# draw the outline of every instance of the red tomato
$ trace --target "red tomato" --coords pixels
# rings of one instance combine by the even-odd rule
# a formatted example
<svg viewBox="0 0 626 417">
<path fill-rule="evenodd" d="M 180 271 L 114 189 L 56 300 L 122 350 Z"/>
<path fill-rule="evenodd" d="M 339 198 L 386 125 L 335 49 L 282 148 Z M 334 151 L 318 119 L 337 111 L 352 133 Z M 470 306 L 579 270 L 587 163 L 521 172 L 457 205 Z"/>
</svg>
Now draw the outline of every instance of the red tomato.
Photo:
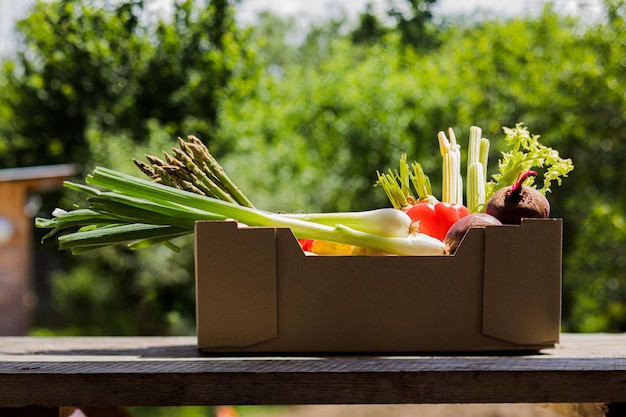
<svg viewBox="0 0 626 417">
<path fill-rule="evenodd" d="M 442 202 L 435 203 L 437 204 L 421 203 L 417 204 L 410 208 L 406 212 L 412 220 L 415 225 L 417 221 L 417 232 L 426 234 L 430 236 L 434 237 L 443 241 L 449 229 L 457 220 L 470 214 L 468 209 L 464 205 L 458 204 L 453 204 Z"/>
</svg>

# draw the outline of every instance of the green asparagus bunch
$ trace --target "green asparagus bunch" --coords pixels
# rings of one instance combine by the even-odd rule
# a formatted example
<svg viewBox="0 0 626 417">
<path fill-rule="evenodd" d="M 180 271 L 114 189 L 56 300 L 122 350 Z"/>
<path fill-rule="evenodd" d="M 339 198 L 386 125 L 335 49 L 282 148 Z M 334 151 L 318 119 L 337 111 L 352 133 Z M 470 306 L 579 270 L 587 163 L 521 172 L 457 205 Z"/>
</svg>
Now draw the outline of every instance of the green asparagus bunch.
<svg viewBox="0 0 626 417">
<path fill-rule="evenodd" d="M 195 136 L 188 136 L 187 141 L 179 137 L 179 148 L 172 148 L 172 154 L 164 153 L 164 160 L 152 155 L 145 155 L 150 164 L 134 159 L 133 160 L 136 166 L 153 181 L 164 185 L 248 207 L 255 208 L 250 201 L 228 176 L 223 168 L 211 154 L 203 142 Z"/>
</svg>

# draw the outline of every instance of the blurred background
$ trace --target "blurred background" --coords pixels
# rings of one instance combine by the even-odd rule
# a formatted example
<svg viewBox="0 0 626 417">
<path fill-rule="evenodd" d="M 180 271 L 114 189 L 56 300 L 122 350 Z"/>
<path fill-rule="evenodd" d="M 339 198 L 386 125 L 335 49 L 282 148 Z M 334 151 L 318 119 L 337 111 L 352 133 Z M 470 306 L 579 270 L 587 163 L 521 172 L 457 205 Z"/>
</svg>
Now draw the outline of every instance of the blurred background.
<svg viewBox="0 0 626 417">
<path fill-rule="evenodd" d="M 75 256 L 57 250 L 55 238 L 40 242 L 45 232 L 32 228 L 34 216 L 48 217 L 55 207 L 71 208 L 73 195 L 60 186 L 64 179 L 80 180 L 98 164 L 140 176 L 131 159 L 170 150 L 178 136 L 198 135 L 257 206 L 274 211 L 319 211 L 360 210 L 390 205 L 383 191 L 373 186 L 377 172 L 396 167 L 402 153 L 421 163 L 433 183 L 435 194 L 440 194 L 440 158 L 436 132 L 452 127 L 465 152 L 470 126 L 480 126 L 492 145 L 490 164 L 495 174 L 500 150 L 505 149 L 503 128 L 522 122 L 547 145 L 574 161 L 575 170 L 549 194 L 553 217 L 564 218 L 563 330 L 570 332 L 626 332 L 626 14 L 625 0 L 569 1 L 462 1 L 450 0 L 306 1 L 225 0 L 211 1 L 88 0 L 0 1 L 0 332 L 5 335 L 194 335 L 193 241 L 182 239 L 180 254 L 163 247 L 134 252 L 118 248 Z"/>
</svg>

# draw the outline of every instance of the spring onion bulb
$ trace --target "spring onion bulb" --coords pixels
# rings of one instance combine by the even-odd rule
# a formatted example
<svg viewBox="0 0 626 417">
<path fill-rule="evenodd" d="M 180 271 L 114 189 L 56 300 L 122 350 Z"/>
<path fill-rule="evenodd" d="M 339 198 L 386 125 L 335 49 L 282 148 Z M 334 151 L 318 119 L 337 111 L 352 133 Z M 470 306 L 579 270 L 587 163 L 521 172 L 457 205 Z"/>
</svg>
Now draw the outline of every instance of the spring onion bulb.
<svg viewBox="0 0 626 417">
<path fill-rule="evenodd" d="M 283 214 L 283 216 L 296 219 L 332 226 L 340 224 L 362 232 L 388 237 L 407 237 L 410 231 L 411 219 L 404 211 L 393 208 L 383 208 L 379 209 L 357 212 L 322 213 L 302 214 Z"/>
<path fill-rule="evenodd" d="M 374 249 L 392 254 L 406 256 L 430 256 L 443 255 L 445 247 L 444 243 L 438 239 L 421 233 L 417 233 L 404 237 L 383 237 L 365 233 L 355 230 L 343 225 L 336 225 L 335 230 L 342 235 L 345 242 L 354 245 Z"/>
</svg>

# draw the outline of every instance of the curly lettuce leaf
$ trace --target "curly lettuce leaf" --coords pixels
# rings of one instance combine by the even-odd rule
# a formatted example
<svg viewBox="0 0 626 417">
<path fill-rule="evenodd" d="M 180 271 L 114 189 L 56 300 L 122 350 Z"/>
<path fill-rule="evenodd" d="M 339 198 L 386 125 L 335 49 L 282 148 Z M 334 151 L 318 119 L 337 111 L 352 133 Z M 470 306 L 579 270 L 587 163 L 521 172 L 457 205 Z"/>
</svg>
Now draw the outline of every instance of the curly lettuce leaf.
<svg viewBox="0 0 626 417">
<path fill-rule="evenodd" d="M 555 180 L 560 186 L 563 178 L 574 169 L 572 159 L 563 159 L 555 149 L 542 145 L 539 141 L 540 135 L 531 135 L 523 123 L 519 123 L 513 128 L 504 127 L 505 139 L 510 148 L 509 152 L 502 152 L 502 158 L 498 162 L 499 173 L 493 174 L 492 179 L 486 185 L 486 192 L 487 200 L 499 189 L 513 184 L 520 173 L 535 168 L 543 171 L 541 186 L 534 184 L 535 180 L 531 177 L 526 183 L 544 194 L 551 192 L 551 185 Z"/>
</svg>

